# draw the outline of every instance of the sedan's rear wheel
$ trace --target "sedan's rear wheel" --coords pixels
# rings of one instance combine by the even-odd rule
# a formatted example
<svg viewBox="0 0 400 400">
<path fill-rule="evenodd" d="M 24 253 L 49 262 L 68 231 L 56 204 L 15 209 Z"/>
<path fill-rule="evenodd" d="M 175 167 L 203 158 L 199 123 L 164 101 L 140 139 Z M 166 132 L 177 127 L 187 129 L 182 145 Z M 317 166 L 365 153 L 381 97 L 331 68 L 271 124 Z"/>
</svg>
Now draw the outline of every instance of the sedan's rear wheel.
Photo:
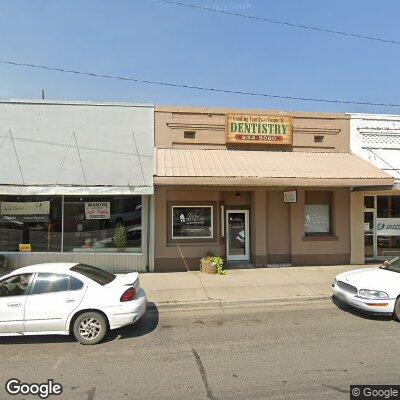
<svg viewBox="0 0 400 400">
<path fill-rule="evenodd" d="M 394 318 L 398 321 L 400 321 L 400 297 L 398 297 L 395 304 L 393 314 Z"/>
<path fill-rule="evenodd" d="M 107 332 L 107 323 L 105 317 L 101 314 L 97 312 L 85 312 L 77 317 L 74 323 L 73 328 L 73 332 L 75 337 L 81 344 L 88 345 L 97 344 L 103 339 Z"/>
</svg>

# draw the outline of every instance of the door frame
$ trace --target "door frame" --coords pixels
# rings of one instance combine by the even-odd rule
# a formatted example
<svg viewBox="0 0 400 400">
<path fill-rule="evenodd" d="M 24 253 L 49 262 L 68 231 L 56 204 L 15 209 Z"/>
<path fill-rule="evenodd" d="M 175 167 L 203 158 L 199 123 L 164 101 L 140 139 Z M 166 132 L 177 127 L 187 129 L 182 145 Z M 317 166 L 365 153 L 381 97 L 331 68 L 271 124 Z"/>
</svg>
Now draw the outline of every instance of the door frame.
<svg viewBox="0 0 400 400">
<path fill-rule="evenodd" d="M 250 261 L 250 240 L 249 217 L 249 209 L 227 209 L 225 219 L 226 227 L 225 231 L 226 241 L 226 261 Z M 245 217 L 245 255 L 230 255 L 229 252 L 229 214 L 233 213 L 243 213 Z"/>
</svg>

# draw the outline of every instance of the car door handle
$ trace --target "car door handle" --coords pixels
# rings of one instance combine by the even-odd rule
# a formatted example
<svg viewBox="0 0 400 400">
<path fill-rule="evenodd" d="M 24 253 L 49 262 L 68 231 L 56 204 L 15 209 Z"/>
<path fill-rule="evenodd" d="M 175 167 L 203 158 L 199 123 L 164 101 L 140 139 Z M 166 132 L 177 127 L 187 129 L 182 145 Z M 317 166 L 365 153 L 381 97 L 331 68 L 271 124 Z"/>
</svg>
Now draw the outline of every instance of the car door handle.
<svg viewBox="0 0 400 400">
<path fill-rule="evenodd" d="M 11 307 L 20 307 L 21 305 L 21 303 L 19 302 L 11 302 L 6 304 L 8 305 L 6 306 Z"/>
<path fill-rule="evenodd" d="M 68 298 L 64 300 L 68 303 L 74 303 L 75 301 L 75 299 L 73 298 Z"/>
</svg>

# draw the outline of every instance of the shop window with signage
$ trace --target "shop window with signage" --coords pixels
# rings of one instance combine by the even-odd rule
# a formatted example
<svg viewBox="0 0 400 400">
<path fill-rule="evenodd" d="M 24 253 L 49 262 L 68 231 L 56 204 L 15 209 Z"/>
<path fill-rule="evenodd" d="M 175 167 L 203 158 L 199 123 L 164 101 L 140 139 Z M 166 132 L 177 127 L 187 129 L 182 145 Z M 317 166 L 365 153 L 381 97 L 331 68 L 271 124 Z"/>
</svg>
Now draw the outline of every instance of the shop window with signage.
<svg viewBox="0 0 400 400">
<path fill-rule="evenodd" d="M 136 253 L 140 253 L 142 244 L 142 204 L 140 196 L 113 197 L 81 197 L 65 197 L 64 204 L 64 252 L 71 252 L 81 253 L 92 252 L 106 252 L 113 253 L 117 252 Z"/>
<path fill-rule="evenodd" d="M 213 206 L 172 206 L 172 239 L 213 239 Z"/>
<path fill-rule="evenodd" d="M 377 218 L 376 223 L 377 245 L 377 256 L 387 256 L 398 255 L 400 252 L 400 196 L 377 196 Z"/>
<path fill-rule="evenodd" d="M 304 217 L 304 225 L 305 235 L 307 236 L 332 235 L 332 191 L 307 191 L 305 196 Z"/>
<path fill-rule="evenodd" d="M 25 196 L 0 196 L 0 252 L 16 252 L 20 251 L 39 252 L 57 252 L 61 250 L 61 233 L 62 221 L 61 223 L 62 210 L 61 197 Z"/>
</svg>

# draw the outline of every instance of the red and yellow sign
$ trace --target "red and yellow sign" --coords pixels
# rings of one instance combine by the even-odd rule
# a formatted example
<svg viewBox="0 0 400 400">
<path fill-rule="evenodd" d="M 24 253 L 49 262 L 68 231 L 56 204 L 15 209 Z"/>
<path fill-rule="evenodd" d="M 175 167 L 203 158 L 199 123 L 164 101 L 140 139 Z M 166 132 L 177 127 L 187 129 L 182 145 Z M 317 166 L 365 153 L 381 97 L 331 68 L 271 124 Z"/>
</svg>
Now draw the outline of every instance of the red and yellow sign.
<svg viewBox="0 0 400 400">
<path fill-rule="evenodd" d="M 285 145 L 292 144 L 292 133 L 293 129 L 291 117 L 285 116 L 257 115 L 258 114 L 228 114 L 226 127 L 227 131 L 227 143 L 243 143 L 266 144 L 272 144 Z"/>
</svg>

